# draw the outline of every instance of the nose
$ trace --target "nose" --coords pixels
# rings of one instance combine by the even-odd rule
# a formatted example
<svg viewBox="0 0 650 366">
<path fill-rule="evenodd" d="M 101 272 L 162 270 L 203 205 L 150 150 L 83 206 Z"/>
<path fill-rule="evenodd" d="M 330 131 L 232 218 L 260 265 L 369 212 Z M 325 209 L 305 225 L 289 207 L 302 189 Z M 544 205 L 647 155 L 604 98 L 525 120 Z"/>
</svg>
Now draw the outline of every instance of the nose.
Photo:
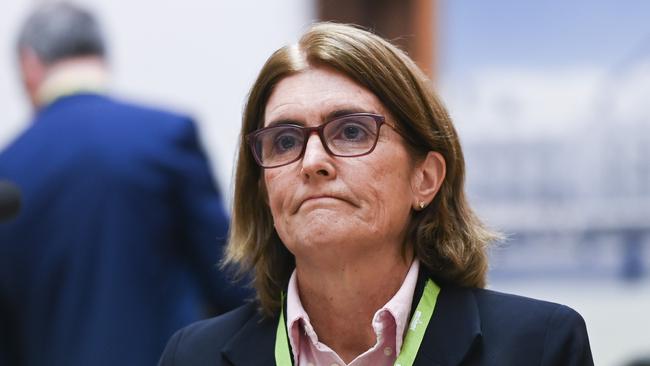
<svg viewBox="0 0 650 366">
<path fill-rule="evenodd" d="M 304 154 L 301 163 L 302 164 L 301 171 L 302 176 L 307 179 L 314 178 L 335 178 L 336 171 L 333 162 L 333 157 L 328 154 L 318 134 L 314 131 L 309 137 L 306 143 Z"/>
</svg>

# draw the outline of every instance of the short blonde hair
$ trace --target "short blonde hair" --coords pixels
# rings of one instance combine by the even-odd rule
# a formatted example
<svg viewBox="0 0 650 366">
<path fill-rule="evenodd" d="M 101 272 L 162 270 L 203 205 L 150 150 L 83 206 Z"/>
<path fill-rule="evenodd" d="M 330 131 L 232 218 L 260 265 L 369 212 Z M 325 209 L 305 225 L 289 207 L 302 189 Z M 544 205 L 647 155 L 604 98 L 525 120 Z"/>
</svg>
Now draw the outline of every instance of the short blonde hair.
<svg viewBox="0 0 650 366">
<path fill-rule="evenodd" d="M 290 275 L 295 267 L 295 259 L 281 241 L 275 229 L 264 186 L 262 169 L 256 164 L 245 140 L 245 135 L 263 126 L 265 106 L 278 81 L 313 66 L 326 66 L 349 77 L 375 94 L 396 120 L 397 128 L 404 137 L 414 158 L 423 157 L 430 151 L 438 151 L 446 160 L 446 177 L 433 202 L 422 211 L 413 212 L 408 228 L 405 245 L 411 245 L 421 264 L 439 280 L 463 286 L 483 287 L 486 281 L 487 261 L 486 248 L 488 243 L 499 236 L 484 227 L 468 205 L 464 190 L 465 171 L 463 154 L 456 131 L 445 108 L 433 90 L 430 80 L 403 51 L 375 34 L 354 26 L 331 23 L 316 23 L 304 34 L 297 45 L 283 47 L 272 54 L 263 67 L 250 92 L 244 111 L 235 180 L 234 203 L 231 230 L 224 265 L 237 265 L 240 275 L 250 274 L 263 312 L 271 317 L 281 307 L 281 292 L 286 289 Z"/>
</svg>

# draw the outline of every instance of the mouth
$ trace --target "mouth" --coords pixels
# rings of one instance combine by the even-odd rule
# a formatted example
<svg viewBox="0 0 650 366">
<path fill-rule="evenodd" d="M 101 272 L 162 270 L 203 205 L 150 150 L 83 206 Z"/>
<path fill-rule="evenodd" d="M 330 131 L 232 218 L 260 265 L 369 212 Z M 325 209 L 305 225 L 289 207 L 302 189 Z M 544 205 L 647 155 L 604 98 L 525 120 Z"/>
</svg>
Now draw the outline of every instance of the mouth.
<svg viewBox="0 0 650 366">
<path fill-rule="evenodd" d="M 316 196 L 312 196 L 308 197 L 301 202 L 298 206 L 296 212 L 300 210 L 303 206 L 307 205 L 318 204 L 323 204 L 325 205 L 330 203 L 334 203 L 334 204 L 342 202 L 349 203 L 348 201 L 339 197 L 328 195 L 320 195 Z"/>
</svg>

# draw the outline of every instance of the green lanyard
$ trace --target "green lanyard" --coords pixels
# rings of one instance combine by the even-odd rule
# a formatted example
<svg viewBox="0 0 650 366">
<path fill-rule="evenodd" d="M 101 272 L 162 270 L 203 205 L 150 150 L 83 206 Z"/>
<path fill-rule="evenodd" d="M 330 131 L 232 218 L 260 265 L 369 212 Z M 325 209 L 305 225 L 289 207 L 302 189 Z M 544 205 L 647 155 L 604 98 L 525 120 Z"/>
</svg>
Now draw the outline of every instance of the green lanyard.
<svg viewBox="0 0 650 366">
<path fill-rule="evenodd" d="M 431 279 L 428 279 L 425 286 L 424 290 L 410 323 L 400 352 L 395 362 L 395 366 L 412 366 L 414 362 L 428 325 L 433 314 L 440 289 Z M 276 366 L 291 366 L 292 362 L 289 350 L 289 345 L 284 317 L 284 308 L 282 308 L 279 320 L 276 334 L 275 353 Z"/>
</svg>

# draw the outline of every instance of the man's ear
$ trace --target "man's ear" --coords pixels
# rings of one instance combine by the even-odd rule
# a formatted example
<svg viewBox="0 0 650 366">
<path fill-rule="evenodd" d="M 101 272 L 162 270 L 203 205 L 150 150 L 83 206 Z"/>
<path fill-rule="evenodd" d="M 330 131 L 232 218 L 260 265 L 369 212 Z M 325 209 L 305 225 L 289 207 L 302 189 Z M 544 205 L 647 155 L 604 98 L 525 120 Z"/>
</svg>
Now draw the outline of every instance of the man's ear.
<svg viewBox="0 0 650 366">
<path fill-rule="evenodd" d="M 416 163 L 412 178 L 412 184 L 413 198 L 412 207 L 416 210 L 421 210 L 431 203 L 439 190 L 445 178 L 446 170 L 446 163 L 444 157 L 439 152 L 429 151 L 424 159 Z"/>
<path fill-rule="evenodd" d="M 19 62 L 22 79 L 25 90 L 32 104 L 36 107 L 37 105 L 37 94 L 40 87 L 45 78 L 47 71 L 47 67 L 39 58 L 36 54 L 35 51 L 30 48 L 22 48 L 19 52 Z"/>
</svg>

